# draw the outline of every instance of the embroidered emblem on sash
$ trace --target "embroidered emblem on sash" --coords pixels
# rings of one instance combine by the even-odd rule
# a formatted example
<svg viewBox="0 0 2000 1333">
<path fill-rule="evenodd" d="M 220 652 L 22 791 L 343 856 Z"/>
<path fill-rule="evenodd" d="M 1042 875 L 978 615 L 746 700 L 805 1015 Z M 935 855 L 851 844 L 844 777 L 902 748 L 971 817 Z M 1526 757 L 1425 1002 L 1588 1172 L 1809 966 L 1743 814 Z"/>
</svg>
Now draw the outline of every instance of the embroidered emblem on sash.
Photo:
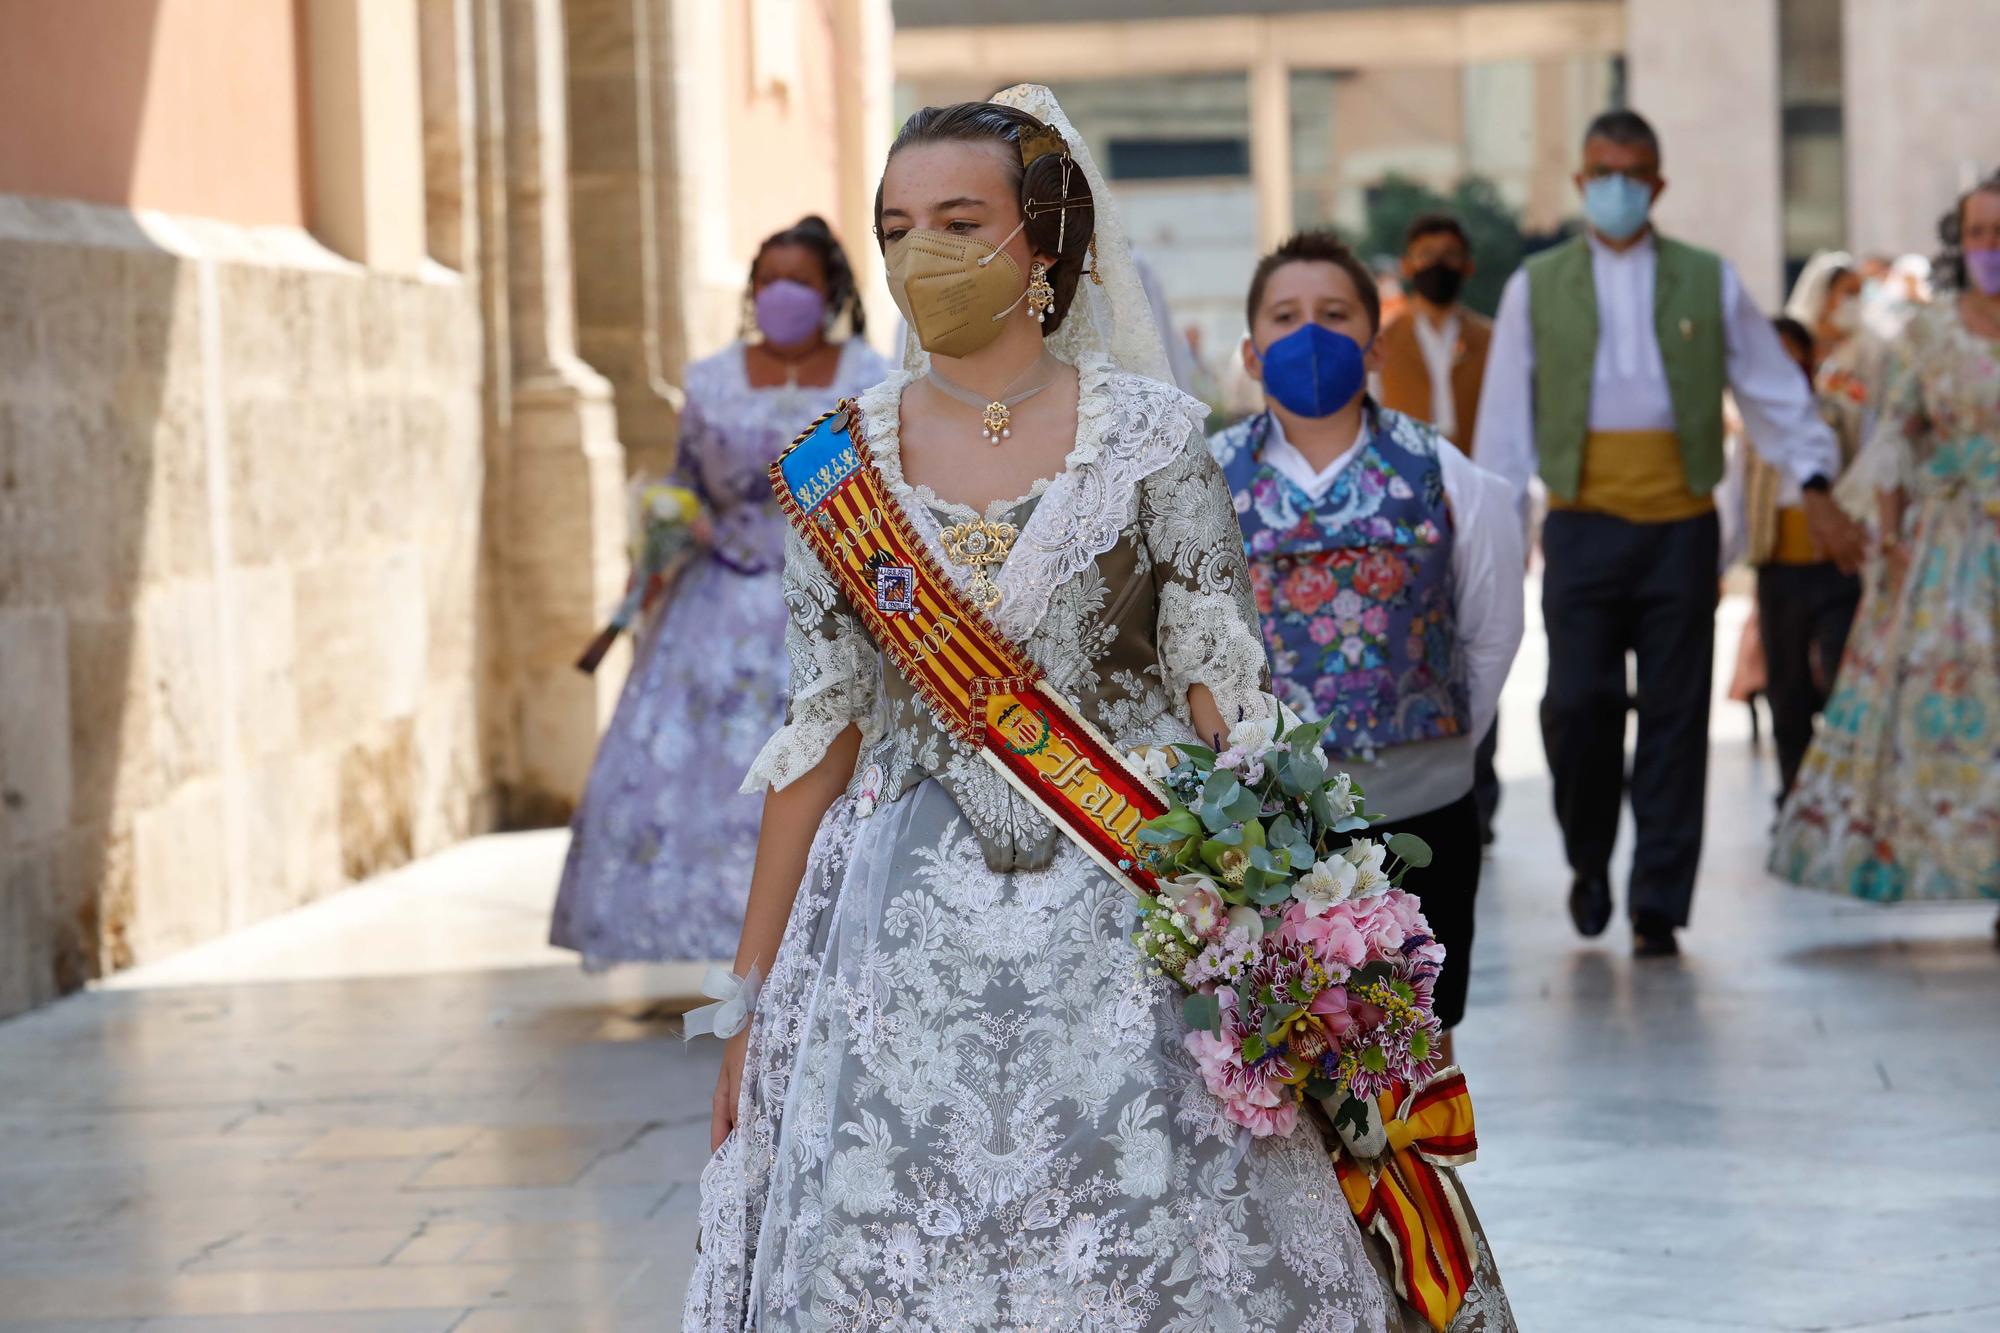
<svg viewBox="0 0 2000 1333">
<path fill-rule="evenodd" d="M 915 568 L 905 565 L 883 564 L 875 568 L 875 601 L 877 609 L 887 614 L 907 614 L 915 611 Z"/>
</svg>

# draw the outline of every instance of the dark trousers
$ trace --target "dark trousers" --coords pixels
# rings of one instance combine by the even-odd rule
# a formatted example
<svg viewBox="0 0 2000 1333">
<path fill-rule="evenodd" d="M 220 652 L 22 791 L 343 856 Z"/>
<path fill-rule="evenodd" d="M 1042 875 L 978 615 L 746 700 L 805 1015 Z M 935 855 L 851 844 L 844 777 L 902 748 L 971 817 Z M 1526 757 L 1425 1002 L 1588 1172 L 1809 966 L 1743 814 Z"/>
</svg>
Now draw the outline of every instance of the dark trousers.
<svg viewBox="0 0 2000 1333">
<path fill-rule="evenodd" d="M 1861 586 L 1858 577 L 1843 574 L 1831 562 L 1809 565 L 1764 565 L 1757 570 L 1759 628 L 1767 666 L 1767 691 L 1781 778 L 1780 803 L 1788 796 L 1813 734 L 1814 720 L 1827 701 L 1860 600 Z"/>
<path fill-rule="evenodd" d="M 1501 789 L 1495 766 L 1497 747 L 1497 717 L 1475 749 L 1474 793 L 1482 835 L 1489 838 L 1500 801 Z"/>
<path fill-rule="evenodd" d="M 1714 514 L 1667 523 L 1642 524 L 1582 511 L 1554 511 L 1545 520 L 1543 606 L 1549 645 L 1549 681 L 1540 716 L 1569 866 L 1578 874 L 1607 875 L 1627 783 L 1624 738 L 1628 697 L 1626 653 L 1636 657 L 1638 730 L 1628 783 L 1637 835 L 1628 900 L 1629 914 L 1679 926 L 1687 923 L 1702 842 L 1718 569 L 1718 524 Z"/>
<path fill-rule="evenodd" d="M 1479 839 L 1479 814 L 1475 796 L 1471 793 L 1447 806 L 1400 820 L 1389 820 L 1370 829 L 1369 836 L 1378 840 L 1403 831 L 1423 839 L 1434 853 L 1430 866 L 1410 869 L 1401 886 L 1418 898 L 1434 935 L 1447 952 L 1434 992 L 1434 1010 L 1446 1030 L 1456 1026 L 1464 1016 L 1474 929 L 1474 904 L 1484 859 Z"/>
</svg>

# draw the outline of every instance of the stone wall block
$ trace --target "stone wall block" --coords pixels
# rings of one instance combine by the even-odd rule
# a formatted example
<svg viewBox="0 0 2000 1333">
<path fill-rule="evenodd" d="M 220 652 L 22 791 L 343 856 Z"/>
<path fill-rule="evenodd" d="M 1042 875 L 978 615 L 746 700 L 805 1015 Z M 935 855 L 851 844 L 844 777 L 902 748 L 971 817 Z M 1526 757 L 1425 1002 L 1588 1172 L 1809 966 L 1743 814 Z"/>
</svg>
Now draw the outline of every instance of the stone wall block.
<svg viewBox="0 0 2000 1333">
<path fill-rule="evenodd" d="M 373 730 L 366 739 L 349 746 L 341 756 L 339 768 L 339 829 L 342 872 L 350 879 L 359 879 L 407 863 L 414 851 L 413 808 L 416 772 L 412 719 L 399 718 Z"/>
<path fill-rule="evenodd" d="M 338 746 L 375 725 L 384 717 L 383 655 L 379 642 L 381 608 L 376 603 L 378 584 L 374 571 L 350 560 L 300 569 L 294 586 L 294 659 L 300 740 L 309 747 Z"/>
<path fill-rule="evenodd" d="M 0 847 L 24 848 L 59 834 L 70 823 L 73 777 L 68 721 L 69 685 L 66 624 L 62 613 L 52 610 L 0 611 Z"/>
<path fill-rule="evenodd" d="M 198 777 L 218 773 L 222 766 L 222 710 L 224 702 L 215 585 L 207 581 L 184 581 L 151 591 L 140 601 L 139 620 L 146 688 L 150 695 L 151 741 L 159 763 L 162 781 L 171 788 Z"/>
<path fill-rule="evenodd" d="M 134 821 L 133 888 L 129 932 L 132 960 L 144 963 L 221 933 L 229 925 L 225 873 L 221 779 L 210 777 L 183 784 L 164 802 L 139 812 Z"/>
<path fill-rule="evenodd" d="M 324 424 L 329 413 L 318 397 L 295 399 L 259 394 L 230 400 L 225 407 L 229 477 L 230 542 L 233 559 L 242 564 L 292 563 L 316 558 L 328 547 L 329 514 L 337 509 L 338 493 L 328 472 Z"/>
<path fill-rule="evenodd" d="M 199 402 L 177 396 L 160 400 L 153 406 L 154 418 L 150 428 L 136 420 L 127 428 L 150 439 L 152 464 L 143 514 L 145 527 L 140 578 L 200 578 L 213 576 L 215 551 L 209 480 L 210 456 L 206 437 L 207 425 Z M 121 409 L 135 413 L 147 410 L 134 402 Z"/>
<path fill-rule="evenodd" d="M 327 274 L 268 264 L 221 262 L 214 267 L 220 354 L 226 393 L 232 396 L 243 393 L 285 395 L 296 391 L 302 359 L 297 356 L 298 340 L 308 332 L 307 323 L 312 317 L 309 287 L 332 280 Z"/>
<path fill-rule="evenodd" d="M 382 279 L 363 284 L 356 303 L 360 345 L 359 370 L 370 379 L 399 376 L 406 365 L 407 345 L 410 340 L 407 296 L 414 284 L 409 279 Z"/>
<path fill-rule="evenodd" d="M 35 244 L 28 274 L 26 298 L 38 312 L 37 323 L 45 364 L 57 369 L 72 390 L 84 384 L 100 386 L 114 382 L 122 367 L 134 310 L 122 272 L 126 251 L 81 245 Z"/>
<path fill-rule="evenodd" d="M 127 828 L 135 811 L 157 802 L 166 794 L 154 741 L 153 700 L 137 617 L 122 611 L 108 614 L 71 613 L 67 619 L 67 711 L 73 779 L 72 824 Z"/>
<path fill-rule="evenodd" d="M 18 240 L 0 239 L 0 399 L 12 398 L 29 392 L 43 392 L 48 381 L 41 334 L 39 330 L 42 315 L 33 302 L 32 273 L 39 247 Z"/>
<path fill-rule="evenodd" d="M 344 884 L 340 835 L 340 753 L 326 751 L 298 753 L 277 757 L 247 769 L 243 775 L 247 852 L 246 914 L 255 920 L 296 908 Z"/>
<path fill-rule="evenodd" d="M 416 717 L 414 736 L 416 751 L 413 845 L 416 856 L 430 855 L 472 835 L 479 828 L 485 791 L 484 760 L 479 739 L 476 690 L 462 677 L 428 687 Z"/>
<path fill-rule="evenodd" d="M 236 653 L 233 696 L 227 703 L 234 711 L 237 742 L 245 758 L 262 760 L 292 752 L 299 745 L 300 733 L 295 669 L 298 644 L 293 601 L 293 575 L 282 567 L 266 566 L 232 572 L 228 582 Z"/>
<path fill-rule="evenodd" d="M 428 649 L 428 585 L 421 548 L 412 541 L 387 551 L 374 569 L 377 630 L 382 680 L 381 708 L 383 717 L 403 719 L 415 714 L 426 679 Z"/>
<path fill-rule="evenodd" d="M 55 852 L 44 846 L 9 855 L 0 851 L 0 1019 L 30 1008 L 54 998 L 54 969 L 43 926 L 54 891 Z"/>
<path fill-rule="evenodd" d="M 421 472 L 418 454 L 439 448 L 442 442 L 412 439 L 405 433 L 406 416 L 403 402 L 386 394 L 373 393 L 353 405 L 351 434 L 346 443 L 345 459 L 351 470 L 348 480 L 360 502 L 356 510 L 361 524 L 355 535 L 367 540 L 408 540 L 418 526 L 424 509 L 435 498 L 415 488 Z"/>
<path fill-rule="evenodd" d="M 57 994 L 68 993 L 130 962 L 126 933 L 131 901 L 132 849 L 130 836 L 101 825 L 85 825 L 72 829 L 59 844 L 52 898 L 47 907 L 42 933 Z"/>
</svg>

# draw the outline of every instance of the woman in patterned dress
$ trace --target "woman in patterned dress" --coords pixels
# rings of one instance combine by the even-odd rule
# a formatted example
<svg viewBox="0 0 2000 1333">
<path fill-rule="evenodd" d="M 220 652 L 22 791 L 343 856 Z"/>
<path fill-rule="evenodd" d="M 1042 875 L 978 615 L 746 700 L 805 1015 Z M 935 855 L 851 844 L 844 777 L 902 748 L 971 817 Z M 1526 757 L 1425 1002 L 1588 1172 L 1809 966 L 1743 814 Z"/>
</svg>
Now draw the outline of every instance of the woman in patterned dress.
<svg viewBox="0 0 2000 1333">
<path fill-rule="evenodd" d="M 809 418 L 880 377 L 886 366 L 862 339 L 863 315 L 848 260 L 822 219 L 810 217 L 762 242 L 745 291 L 759 334 L 688 367 L 674 480 L 699 496 L 704 511 L 695 526 L 700 550 L 665 609 L 640 631 L 635 662 L 577 808 L 551 927 L 552 943 L 578 951 L 590 969 L 628 961 L 703 960 L 730 956 L 741 931 L 762 802 L 736 791 L 763 740 L 782 718 L 786 685 L 785 610 L 780 584 L 785 526 L 767 482 L 767 467 Z M 848 336 L 831 336 L 844 318 Z"/>
<path fill-rule="evenodd" d="M 1413 1333 L 1418 1326 L 1346 1207 L 1323 1142 L 1311 1129 L 1253 1141 L 1228 1126 L 1187 1051 L 1175 985 L 1139 966 L 1132 897 L 944 727 L 878 649 L 837 584 L 796 535 L 784 567 L 793 671 L 790 717 L 753 767 L 749 784 L 770 790 L 737 973 L 769 972 L 748 1025 L 729 1040 L 713 1106 L 715 1154 L 702 1175 L 701 1243 L 682 1321 L 689 1333 L 818 1332 Z M 973 597 L 990 575 L 945 533 L 991 522 L 1014 527 L 991 615 L 1085 716 L 1125 749 L 1227 731 L 1230 720 L 1273 713 L 1229 492 L 1202 439 L 1203 405 L 1173 387 L 1126 243 L 1088 153 L 1045 88 L 1020 87 L 984 103 L 920 110 L 892 148 L 877 206 L 894 291 L 914 333 L 903 371 L 858 398 L 859 446 L 950 575 Z M 1482 1239 L 1477 1281 L 1453 1328 L 1494 1333 L 1514 1326 Z M 993 446 L 954 386 L 1012 405 L 1009 434 Z M 1022 299 L 1043 265 L 1053 294 L 1044 324 Z"/>
<path fill-rule="evenodd" d="M 1966 194 L 1941 227 L 1948 252 L 1938 273 L 1958 288 L 1914 317 L 1893 350 L 1893 369 L 1871 441 L 1849 476 L 1879 489 L 1883 549 L 1814 743 L 1781 820 L 1771 868 L 1796 883 L 1876 901 L 2000 899 L 2000 175 Z"/>
</svg>

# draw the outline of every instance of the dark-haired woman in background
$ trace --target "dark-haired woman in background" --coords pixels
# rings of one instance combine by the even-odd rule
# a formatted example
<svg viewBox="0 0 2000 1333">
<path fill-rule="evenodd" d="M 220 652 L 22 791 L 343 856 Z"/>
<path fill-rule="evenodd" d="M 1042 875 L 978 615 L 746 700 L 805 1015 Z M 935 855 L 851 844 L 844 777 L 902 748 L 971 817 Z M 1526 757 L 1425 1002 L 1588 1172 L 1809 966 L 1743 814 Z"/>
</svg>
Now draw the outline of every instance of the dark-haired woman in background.
<svg viewBox="0 0 2000 1333">
<path fill-rule="evenodd" d="M 1414 833 L 1432 845 L 1435 860 L 1408 880 L 1447 956 L 1435 990 L 1435 1010 L 1448 1032 L 1463 1016 L 1483 845 L 1475 787 L 1475 746 L 1494 721 L 1499 694 L 1523 633 L 1523 550 L 1511 487 L 1479 468 L 1430 425 L 1374 404 L 1364 391 L 1369 370 L 1380 358 L 1378 292 L 1367 267 L 1331 232 L 1294 236 L 1257 265 L 1247 299 L 1246 370 L 1263 384 L 1268 408 L 1220 433 L 1209 442 L 1233 493 L 1277 696 L 1301 715 L 1329 720 L 1325 747 L 1365 792 L 1369 811 L 1388 816 L 1384 830 Z"/>
<path fill-rule="evenodd" d="M 2000 174 L 1965 194 L 1940 226 L 1946 250 L 1937 275 L 1956 288 L 1915 316 L 1891 351 L 1892 370 L 1873 434 L 1850 476 L 1879 495 L 1882 549 L 1817 734 L 1781 818 L 1771 868 L 1787 880 L 1872 901 L 2000 899 Z"/>
<path fill-rule="evenodd" d="M 764 739 L 782 720 L 787 679 L 784 602 L 779 585 L 786 530 L 766 477 L 767 465 L 816 414 L 883 377 L 887 367 L 862 340 L 863 318 L 849 261 L 823 220 L 809 217 L 761 243 L 745 294 L 754 328 L 724 351 L 688 366 L 674 480 L 699 496 L 704 511 L 695 528 L 705 550 L 681 579 L 670 603 L 641 636 L 633 668 L 577 809 L 551 930 L 552 943 L 578 951 L 592 968 L 628 961 L 697 960 L 731 956 L 742 927 L 762 803 L 736 791 Z"/>
</svg>

